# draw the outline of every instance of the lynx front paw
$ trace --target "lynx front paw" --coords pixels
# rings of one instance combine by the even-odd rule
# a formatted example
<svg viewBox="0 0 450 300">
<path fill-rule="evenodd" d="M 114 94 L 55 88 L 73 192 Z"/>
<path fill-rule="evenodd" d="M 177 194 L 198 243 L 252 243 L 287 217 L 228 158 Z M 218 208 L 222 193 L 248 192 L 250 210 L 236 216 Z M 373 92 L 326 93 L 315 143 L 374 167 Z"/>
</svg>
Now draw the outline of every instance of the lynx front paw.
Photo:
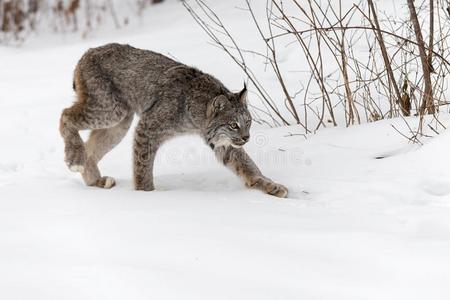
<svg viewBox="0 0 450 300">
<path fill-rule="evenodd" d="M 142 185 L 136 185 L 135 188 L 136 190 L 145 191 L 153 191 L 155 189 L 153 185 L 154 184 L 144 184 Z"/>
<path fill-rule="evenodd" d="M 286 197 L 288 193 L 288 189 L 284 186 L 280 184 L 276 183 L 269 179 L 264 177 L 255 177 L 249 185 L 251 187 L 257 188 L 268 194 L 272 195 L 277 197 L 284 198 Z"/>
<path fill-rule="evenodd" d="M 153 180 L 145 180 L 144 178 L 137 176 L 135 178 L 135 190 L 148 191 L 152 191 L 156 188 L 154 188 Z"/>
<path fill-rule="evenodd" d="M 281 198 L 286 198 L 288 193 L 288 189 L 284 186 L 280 184 L 273 182 L 269 182 L 265 187 L 265 192 L 271 195 Z"/>
<path fill-rule="evenodd" d="M 105 176 L 97 180 L 96 185 L 98 187 L 102 188 L 109 189 L 115 186 L 116 184 L 115 179 L 111 177 Z"/>
<path fill-rule="evenodd" d="M 85 151 L 83 146 L 79 146 L 81 147 L 74 147 L 66 148 L 65 155 L 65 161 L 67 165 L 72 172 L 77 172 L 82 173 L 84 172 L 85 158 Z"/>
</svg>

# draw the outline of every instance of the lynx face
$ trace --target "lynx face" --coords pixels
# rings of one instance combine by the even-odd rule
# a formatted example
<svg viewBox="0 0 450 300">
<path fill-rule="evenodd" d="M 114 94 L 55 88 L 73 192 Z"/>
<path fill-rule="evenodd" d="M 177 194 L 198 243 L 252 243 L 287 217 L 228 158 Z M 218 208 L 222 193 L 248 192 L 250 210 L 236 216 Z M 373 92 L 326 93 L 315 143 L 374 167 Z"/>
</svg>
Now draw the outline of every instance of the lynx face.
<svg viewBox="0 0 450 300">
<path fill-rule="evenodd" d="M 229 96 L 221 95 L 215 98 L 212 103 L 210 109 L 212 117 L 207 130 L 207 143 L 212 148 L 223 146 L 231 146 L 237 148 L 241 147 L 248 142 L 250 136 L 249 132 L 251 124 L 251 117 L 246 104 L 246 89 L 244 86 L 244 90 L 239 93 Z"/>
</svg>

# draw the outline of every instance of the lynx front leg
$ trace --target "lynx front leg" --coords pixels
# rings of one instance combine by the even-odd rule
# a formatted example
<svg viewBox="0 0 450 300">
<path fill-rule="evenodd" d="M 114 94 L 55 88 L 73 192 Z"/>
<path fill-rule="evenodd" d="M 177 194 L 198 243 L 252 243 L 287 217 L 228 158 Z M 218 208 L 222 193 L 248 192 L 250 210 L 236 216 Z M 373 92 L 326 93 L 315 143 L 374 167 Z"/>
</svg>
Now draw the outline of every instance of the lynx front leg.
<svg viewBox="0 0 450 300">
<path fill-rule="evenodd" d="M 282 185 L 274 182 L 270 179 L 262 175 L 262 174 L 256 165 L 248 155 L 242 148 L 224 147 L 218 147 L 214 149 L 217 158 L 225 165 L 232 169 L 237 175 L 244 179 L 246 186 L 250 188 L 255 188 L 261 190 L 266 193 L 278 197 L 286 197 L 288 193 L 288 189 Z"/>
<path fill-rule="evenodd" d="M 153 166 L 157 150 L 163 141 L 168 135 L 160 129 L 162 124 L 155 121 L 157 119 L 152 117 L 151 113 L 142 117 L 136 129 L 135 135 L 133 152 L 134 166 L 134 179 L 135 189 L 138 190 L 150 191 L 154 190 L 153 175 Z"/>
</svg>

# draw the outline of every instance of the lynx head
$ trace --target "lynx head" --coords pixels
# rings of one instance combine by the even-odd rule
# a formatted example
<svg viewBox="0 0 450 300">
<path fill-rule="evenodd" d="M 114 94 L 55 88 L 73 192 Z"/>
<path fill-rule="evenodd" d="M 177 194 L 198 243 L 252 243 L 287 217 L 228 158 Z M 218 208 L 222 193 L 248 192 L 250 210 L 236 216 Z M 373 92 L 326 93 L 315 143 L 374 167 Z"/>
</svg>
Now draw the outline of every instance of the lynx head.
<svg viewBox="0 0 450 300">
<path fill-rule="evenodd" d="M 241 92 L 233 94 L 221 95 L 216 97 L 209 103 L 207 111 L 209 122 L 206 134 L 206 140 L 209 146 L 212 148 L 223 146 L 232 146 L 236 148 L 242 147 L 250 138 L 249 132 L 251 124 L 251 117 L 247 107 L 247 90 L 244 84 L 244 88 Z"/>
</svg>

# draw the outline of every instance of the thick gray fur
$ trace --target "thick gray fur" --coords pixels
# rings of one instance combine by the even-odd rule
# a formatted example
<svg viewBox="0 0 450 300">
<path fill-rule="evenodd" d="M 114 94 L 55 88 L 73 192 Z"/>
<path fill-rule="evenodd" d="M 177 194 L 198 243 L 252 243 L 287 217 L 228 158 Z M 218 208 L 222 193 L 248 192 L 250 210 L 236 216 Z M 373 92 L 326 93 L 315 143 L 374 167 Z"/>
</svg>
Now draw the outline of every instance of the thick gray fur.
<svg viewBox="0 0 450 300">
<path fill-rule="evenodd" d="M 217 158 L 243 179 L 248 187 L 257 188 L 267 193 L 280 197 L 286 197 L 288 190 L 282 185 L 276 183 L 264 176 L 242 147 L 248 141 L 251 119 L 246 102 L 247 88 L 238 93 L 231 93 L 219 80 L 192 67 L 187 66 L 155 52 L 135 48 L 128 45 L 109 44 L 101 47 L 90 49 L 83 55 L 75 69 L 74 86 L 77 96 L 76 102 L 62 113 L 60 124 L 60 131 L 65 143 L 65 159 L 68 166 L 72 171 L 81 172 L 86 185 L 110 188 L 115 184 L 114 178 L 101 176 L 97 165 L 104 155 L 120 142 L 127 132 L 136 113 L 140 118 L 135 133 L 133 152 L 134 156 L 134 181 L 136 190 L 154 190 L 153 177 L 153 165 L 156 153 L 161 144 L 174 136 L 190 133 L 200 135 L 216 154 Z M 93 130 L 87 142 L 83 142 L 78 132 L 87 129 Z"/>
</svg>

